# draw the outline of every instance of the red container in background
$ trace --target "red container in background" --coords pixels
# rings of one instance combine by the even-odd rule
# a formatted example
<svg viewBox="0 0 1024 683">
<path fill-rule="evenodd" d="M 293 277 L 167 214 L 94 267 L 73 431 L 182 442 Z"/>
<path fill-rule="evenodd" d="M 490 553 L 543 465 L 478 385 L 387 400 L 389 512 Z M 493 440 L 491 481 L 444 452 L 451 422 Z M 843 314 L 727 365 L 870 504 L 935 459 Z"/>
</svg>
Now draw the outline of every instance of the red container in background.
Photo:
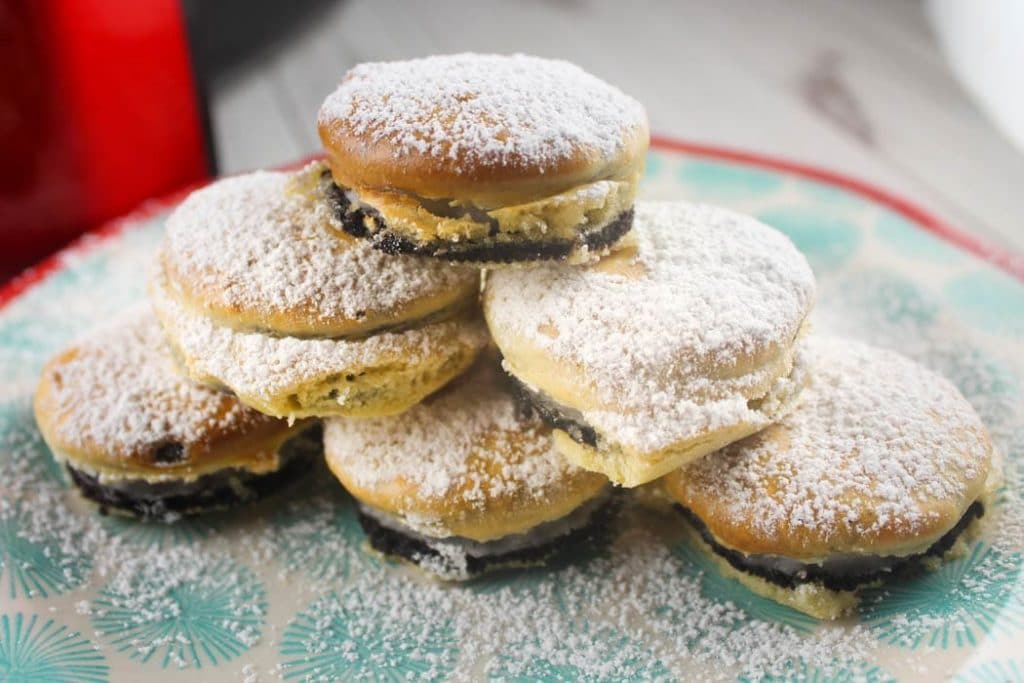
<svg viewBox="0 0 1024 683">
<path fill-rule="evenodd" d="M 0 283 L 97 223 L 128 211 L 145 199 L 209 175 L 200 102 L 190 63 L 184 18 L 178 0 L 0 0 Z"/>
</svg>

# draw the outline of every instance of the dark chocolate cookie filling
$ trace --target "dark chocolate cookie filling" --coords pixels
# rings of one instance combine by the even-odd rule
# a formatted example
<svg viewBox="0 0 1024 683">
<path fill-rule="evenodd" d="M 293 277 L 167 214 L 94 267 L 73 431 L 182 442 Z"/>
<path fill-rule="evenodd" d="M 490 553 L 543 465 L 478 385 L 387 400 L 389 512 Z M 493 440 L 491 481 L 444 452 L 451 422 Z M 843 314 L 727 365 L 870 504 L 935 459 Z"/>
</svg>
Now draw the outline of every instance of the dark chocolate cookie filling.
<svg viewBox="0 0 1024 683">
<path fill-rule="evenodd" d="M 209 510 L 226 508 L 260 499 L 280 489 L 305 474 L 315 463 L 322 446 L 321 428 L 317 425 L 292 438 L 282 446 L 280 453 L 283 462 L 279 469 L 266 474 L 256 474 L 240 469 L 229 469 L 205 475 L 192 481 L 171 481 L 151 483 L 141 479 L 128 479 L 109 484 L 102 484 L 97 477 L 67 464 L 66 468 L 73 482 L 84 496 L 98 504 L 104 514 L 111 508 L 145 519 L 158 519 L 173 516 L 196 514 Z"/>
<path fill-rule="evenodd" d="M 619 508 L 620 502 L 614 493 L 608 500 L 595 509 L 586 525 L 576 528 L 557 538 L 537 546 L 515 550 L 507 553 L 476 557 L 470 554 L 465 555 L 467 578 L 474 578 L 488 572 L 508 567 L 538 565 L 547 563 L 555 558 L 583 552 L 592 546 L 607 543 L 609 536 L 609 528 Z M 446 566 L 450 561 L 443 554 L 420 539 L 408 536 L 397 530 L 384 525 L 375 518 L 360 510 L 358 514 L 360 523 L 371 547 L 386 556 L 397 557 L 432 571 L 432 566 Z"/>
<path fill-rule="evenodd" d="M 922 569 L 922 560 L 929 557 L 939 557 L 950 549 L 960 535 L 975 518 L 980 518 L 985 512 L 983 504 L 976 500 L 967 509 L 955 526 L 924 552 L 907 556 L 868 556 L 859 561 L 860 569 L 835 570 L 821 564 L 793 564 L 798 568 L 794 571 L 781 571 L 757 562 L 758 557 L 763 560 L 771 556 L 747 555 L 725 547 L 718 543 L 706 526 L 693 512 L 681 505 L 675 506 L 687 520 L 700 534 L 704 542 L 718 555 L 724 559 L 735 569 L 761 578 L 775 585 L 789 589 L 808 583 L 816 583 L 835 591 L 853 591 L 860 587 L 889 577 L 914 574 Z"/>
<path fill-rule="evenodd" d="M 510 385 L 521 409 L 525 411 L 533 411 L 550 427 L 564 431 L 576 442 L 593 447 L 597 446 L 597 434 L 593 427 L 586 423 L 579 412 L 557 403 L 542 393 L 532 390 L 515 377 L 509 375 Z"/>
<path fill-rule="evenodd" d="M 327 198 L 343 229 L 351 236 L 370 239 L 374 247 L 386 253 L 436 257 L 455 262 L 510 262 L 564 259 L 575 250 L 585 246 L 592 250 L 600 250 L 615 243 L 631 229 L 634 213 L 632 209 L 623 212 L 616 219 L 599 229 L 584 233 L 577 240 L 521 241 L 490 244 L 438 241 L 426 243 L 414 242 L 383 227 L 372 234 L 366 228 L 364 218 L 370 214 L 381 227 L 385 225 L 381 216 L 373 210 L 353 207 L 343 190 L 333 183 L 329 183 Z"/>
</svg>

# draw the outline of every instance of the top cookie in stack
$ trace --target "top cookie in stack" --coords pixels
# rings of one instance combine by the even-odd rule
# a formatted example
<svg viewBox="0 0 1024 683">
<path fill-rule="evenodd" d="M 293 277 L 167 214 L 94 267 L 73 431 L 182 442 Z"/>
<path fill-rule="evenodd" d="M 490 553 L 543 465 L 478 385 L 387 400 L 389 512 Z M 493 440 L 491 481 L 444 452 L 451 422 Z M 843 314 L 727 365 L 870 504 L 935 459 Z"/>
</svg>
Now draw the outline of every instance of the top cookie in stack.
<svg viewBox="0 0 1024 683">
<path fill-rule="evenodd" d="M 335 183 L 334 204 L 345 231 L 388 253 L 426 255 L 451 261 L 495 265 L 545 260 L 588 261 L 606 251 L 632 228 L 634 198 L 649 141 L 646 113 L 638 102 L 571 63 L 525 56 L 460 54 L 397 62 L 362 64 L 348 72 L 338 89 L 325 100 L 318 117 L 319 131 Z"/>
</svg>

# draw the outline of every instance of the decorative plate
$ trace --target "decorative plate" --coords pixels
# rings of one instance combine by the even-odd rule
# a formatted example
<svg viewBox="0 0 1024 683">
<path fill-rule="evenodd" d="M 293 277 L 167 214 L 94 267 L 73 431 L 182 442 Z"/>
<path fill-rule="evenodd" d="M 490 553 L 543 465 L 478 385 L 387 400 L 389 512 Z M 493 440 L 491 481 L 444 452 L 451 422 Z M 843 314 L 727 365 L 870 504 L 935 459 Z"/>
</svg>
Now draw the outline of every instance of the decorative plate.
<svg viewBox="0 0 1024 683">
<path fill-rule="evenodd" d="M 85 238 L 6 287 L 0 299 L 0 681 L 117 681 L 426 679 L 585 680 L 904 680 L 1021 681 L 1024 673 L 1024 270 L 1014 258 L 987 250 L 885 192 L 820 171 L 743 154 L 657 140 L 648 162 L 643 195 L 718 203 L 751 213 L 788 234 L 811 262 L 820 282 L 814 326 L 897 348 L 951 378 L 983 416 L 1005 458 L 1006 484 L 987 531 L 964 557 L 918 578 L 872 590 L 856 618 L 825 624 L 756 596 L 721 575 L 684 541 L 677 521 L 638 504 L 630 505 L 604 545 L 554 567 L 501 574 L 450 587 L 366 553 L 349 497 L 322 472 L 286 494 L 249 509 L 172 524 L 147 524 L 99 515 L 70 490 L 37 433 L 30 401 L 43 361 L 77 334 L 143 296 L 145 273 L 169 210 L 183 193 L 151 204 Z"/>
</svg>

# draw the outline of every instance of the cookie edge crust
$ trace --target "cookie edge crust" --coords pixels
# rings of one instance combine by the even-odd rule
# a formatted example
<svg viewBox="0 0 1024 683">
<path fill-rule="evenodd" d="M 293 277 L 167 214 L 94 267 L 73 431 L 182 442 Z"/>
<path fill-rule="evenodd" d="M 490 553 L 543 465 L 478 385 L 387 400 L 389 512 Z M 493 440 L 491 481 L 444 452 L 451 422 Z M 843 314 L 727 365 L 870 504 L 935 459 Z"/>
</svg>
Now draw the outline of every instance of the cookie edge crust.
<svg viewBox="0 0 1024 683">
<path fill-rule="evenodd" d="M 884 581 L 879 579 L 860 585 L 854 590 L 832 590 L 817 582 L 802 583 L 792 588 L 783 587 L 754 574 L 735 568 L 709 545 L 691 524 L 685 523 L 686 542 L 696 547 L 710 559 L 723 576 L 736 581 L 756 594 L 820 620 L 836 620 L 852 614 L 860 603 L 862 591 L 883 585 Z M 967 554 L 969 543 L 980 535 L 990 508 L 984 502 L 986 513 L 979 517 L 975 517 L 957 537 L 949 549 L 939 555 L 922 558 L 917 568 L 923 571 L 935 571 L 944 564 Z"/>
<path fill-rule="evenodd" d="M 389 528 L 363 511 L 358 511 L 359 521 L 366 537 L 366 544 L 375 553 L 386 559 L 398 561 L 413 567 L 440 581 L 449 582 L 469 582 L 488 574 L 510 569 L 546 566 L 589 543 L 607 543 L 623 502 L 613 492 L 592 511 L 589 518 L 583 525 L 543 543 L 493 556 L 480 556 L 464 555 L 468 565 L 462 571 L 445 564 L 449 560 L 444 554 L 423 541 Z M 571 515 L 573 511 L 560 518 L 548 521 L 554 522 Z"/>
<path fill-rule="evenodd" d="M 374 248 L 392 255 L 407 255 L 442 259 L 454 263 L 495 266 L 532 263 L 544 261 L 565 261 L 571 264 L 591 262 L 594 258 L 609 251 L 631 231 L 635 211 L 631 206 L 598 228 L 580 229 L 574 239 L 561 238 L 550 240 L 517 239 L 509 233 L 504 233 L 508 240 L 494 239 L 500 235 L 491 235 L 485 240 L 448 241 L 444 240 L 421 241 L 390 228 L 378 212 L 353 206 L 342 187 L 332 184 L 329 196 L 333 211 L 344 232 L 353 238 L 369 240 Z M 371 219 L 378 227 L 371 232 L 365 224 Z"/>
<path fill-rule="evenodd" d="M 642 453 L 607 440 L 595 429 L 596 445 L 592 446 L 575 440 L 572 434 L 560 428 L 553 429 L 555 447 L 572 463 L 586 470 L 604 474 L 614 483 L 631 489 L 655 480 L 679 468 L 760 430 L 785 416 L 798 405 L 807 379 L 807 370 L 800 360 L 795 360 L 782 385 L 777 381 L 768 394 L 757 399 L 758 405 L 754 411 L 760 419 L 727 426 L 678 442 L 654 452 Z"/>
<path fill-rule="evenodd" d="M 319 449 L 319 426 L 306 424 L 305 428 L 294 434 L 279 447 L 278 452 L 293 446 L 296 452 L 288 457 L 279 458 L 280 465 L 276 469 L 264 472 L 253 472 L 242 468 L 229 466 L 194 477 L 177 477 L 169 476 L 156 480 L 126 474 L 113 479 L 105 478 L 102 474 L 77 465 L 70 458 L 54 457 L 63 466 L 68 479 L 82 498 L 97 506 L 101 514 L 113 513 L 142 521 L 172 521 L 181 516 L 192 516 L 239 507 L 267 498 L 301 480 L 315 466 Z M 176 485 L 190 489 L 185 493 L 158 494 L 160 487 L 170 488 Z M 149 496 L 128 492 L 123 489 L 135 486 L 152 490 Z"/>
<path fill-rule="evenodd" d="M 357 417 L 389 416 L 403 412 L 444 386 L 470 367 L 484 347 L 482 319 L 471 308 L 458 317 L 407 331 L 409 333 L 444 325 L 453 326 L 451 338 L 432 356 L 432 362 L 406 368 L 400 372 L 387 368 L 396 354 L 381 356 L 382 365 L 334 368 L 277 392 L 260 395 L 242 390 L 202 366 L 201 360 L 187 354 L 177 338 L 174 316 L 167 310 L 168 306 L 180 309 L 179 314 L 192 317 L 226 334 L 262 334 L 239 332 L 188 310 L 168 295 L 162 273 L 156 272 L 149 288 L 154 310 L 167 336 L 167 342 L 184 373 L 193 381 L 215 389 L 232 393 L 244 404 L 266 415 L 292 420 L 301 418 L 334 416 Z M 331 392 L 342 394 L 343 389 L 347 400 L 340 402 Z M 356 344 L 370 339 L 347 343 L 343 340 L 309 340 Z"/>
</svg>

